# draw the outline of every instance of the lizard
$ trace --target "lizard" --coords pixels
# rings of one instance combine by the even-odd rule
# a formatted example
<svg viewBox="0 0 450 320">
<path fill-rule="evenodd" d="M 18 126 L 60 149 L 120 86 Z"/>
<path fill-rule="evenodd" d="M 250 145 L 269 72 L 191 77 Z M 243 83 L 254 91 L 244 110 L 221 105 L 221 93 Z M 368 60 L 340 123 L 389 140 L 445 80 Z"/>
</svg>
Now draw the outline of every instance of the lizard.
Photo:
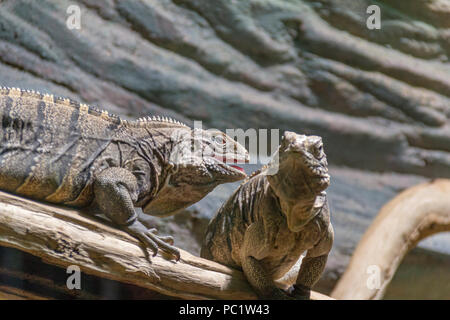
<svg viewBox="0 0 450 320">
<path fill-rule="evenodd" d="M 155 228 L 147 229 L 138 219 L 141 213 L 161 217 L 173 214 L 203 198 L 219 184 L 241 180 L 246 177 L 244 170 L 233 163 L 249 162 L 249 155 L 245 148 L 226 134 L 216 129 L 192 128 L 178 121 L 165 117 L 146 117 L 130 121 L 67 98 L 62 98 L 49 94 L 42 94 L 36 91 L 5 87 L 0 87 L 0 190 L 33 199 L 82 209 L 93 215 L 103 215 L 116 226 L 139 240 L 149 259 L 147 249 L 151 250 L 154 256 L 161 250 L 180 259 L 180 252 L 173 244 L 173 238 L 169 236 L 160 236 Z"/>
<path fill-rule="evenodd" d="M 201 257 L 241 270 L 260 299 L 309 299 L 311 290 L 323 272 L 333 242 L 334 232 L 330 220 L 330 214 L 325 189 L 329 186 L 330 180 L 327 161 L 321 137 L 301 135 L 287 131 L 283 134 L 281 143 L 267 165 L 256 171 L 243 182 L 217 212 L 208 225 L 201 248 Z M 285 291 L 276 286 L 275 281 L 287 273 L 306 250 L 295 284 Z"/>
</svg>

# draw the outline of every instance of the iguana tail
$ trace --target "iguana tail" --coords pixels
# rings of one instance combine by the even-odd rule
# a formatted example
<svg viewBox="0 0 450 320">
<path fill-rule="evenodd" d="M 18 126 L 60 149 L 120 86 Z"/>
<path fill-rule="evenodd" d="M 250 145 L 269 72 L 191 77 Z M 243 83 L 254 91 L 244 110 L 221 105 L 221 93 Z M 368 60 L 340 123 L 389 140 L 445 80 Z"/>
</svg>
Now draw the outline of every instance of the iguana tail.
<svg viewBox="0 0 450 320">
<path fill-rule="evenodd" d="M 381 299 L 394 274 L 406 253 L 415 246 L 422 239 L 438 232 L 450 231 L 450 179 L 439 179 L 412 187 L 404 191 L 390 201 L 382 208 L 372 224 L 363 236 L 356 249 L 346 270 L 331 294 L 334 299 Z M 379 270 L 379 282 L 376 278 Z"/>
</svg>

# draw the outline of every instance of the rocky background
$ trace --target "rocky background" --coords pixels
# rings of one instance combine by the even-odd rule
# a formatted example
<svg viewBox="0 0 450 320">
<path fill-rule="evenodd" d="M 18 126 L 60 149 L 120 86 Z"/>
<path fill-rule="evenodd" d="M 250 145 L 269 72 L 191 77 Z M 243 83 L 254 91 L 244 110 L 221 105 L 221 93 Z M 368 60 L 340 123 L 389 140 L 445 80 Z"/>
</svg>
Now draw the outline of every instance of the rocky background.
<svg viewBox="0 0 450 320">
<path fill-rule="evenodd" d="M 328 292 L 345 268 L 359 239 L 382 205 L 404 188 L 437 177 L 450 177 L 450 0 L 375 1 L 357 0 L 142 0 L 18 1 L 0 1 L 0 84 L 48 92 L 67 97 L 106 109 L 125 118 L 133 118 L 150 114 L 171 116 L 188 124 L 200 119 L 205 127 L 255 129 L 272 128 L 322 136 L 331 166 L 332 184 L 328 191 L 337 241 L 318 291 Z M 407 257 L 387 294 L 386 298 L 450 298 L 450 251 L 450 235 L 444 234 L 424 241 Z M 178 245 L 194 253 L 199 253 L 199 242 L 208 220 L 236 185 L 226 185 L 218 188 L 209 196 L 182 214 L 163 220 L 148 219 L 175 236 Z M 366 27 L 367 7 L 376 3 L 381 9 L 381 30 L 370 30 Z M 69 5 L 78 5 L 81 10 L 81 29 L 70 29 L 66 26 Z M 248 172 L 257 166 L 248 166 Z"/>
</svg>

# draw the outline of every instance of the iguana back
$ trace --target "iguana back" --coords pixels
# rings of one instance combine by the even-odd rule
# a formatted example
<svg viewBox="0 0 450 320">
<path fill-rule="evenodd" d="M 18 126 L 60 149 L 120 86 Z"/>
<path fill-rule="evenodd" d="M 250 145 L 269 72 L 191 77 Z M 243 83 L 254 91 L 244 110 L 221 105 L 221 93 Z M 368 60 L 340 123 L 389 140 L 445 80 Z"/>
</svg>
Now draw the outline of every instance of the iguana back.
<svg viewBox="0 0 450 320">
<path fill-rule="evenodd" d="M 109 115 L 69 99 L 56 98 L 52 95 L 45 95 L 31 91 L 16 89 L 0 88 L 0 117 L 1 121 L 0 140 L 0 189 L 36 199 L 41 199 L 51 202 L 83 206 L 92 198 L 88 191 L 83 198 L 82 191 L 92 177 L 93 164 L 99 156 L 107 147 L 120 128 L 120 120 Z"/>
</svg>

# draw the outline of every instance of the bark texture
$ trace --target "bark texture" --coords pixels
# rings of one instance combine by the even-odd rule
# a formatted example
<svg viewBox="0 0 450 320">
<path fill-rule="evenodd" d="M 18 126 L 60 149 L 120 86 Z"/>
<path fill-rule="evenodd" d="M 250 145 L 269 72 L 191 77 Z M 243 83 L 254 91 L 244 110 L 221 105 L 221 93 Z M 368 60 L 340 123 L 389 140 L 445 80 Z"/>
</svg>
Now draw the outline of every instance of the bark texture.
<svg viewBox="0 0 450 320">
<path fill-rule="evenodd" d="M 83 273 L 131 284 L 152 290 L 164 295 L 187 299 L 256 299 L 255 295 L 242 272 L 194 256 L 182 250 L 180 262 L 171 261 L 168 257 L 158 255 L 149 261 L 136 240 L 125 233 L 75 211 L 50 205 L 42 204 L 0 192 L 0 245 L 15 248 L 41 258 L 44 262 L 63 267 L 78 265 Z M 20 292 L 0 288 L 0 297 L 6 298 L 19 295 Z M 312 299 L 330 299 L 319 293 L 313 293 Z M 24 298 L 33 298 L 23 293 Z"/>
</svg>

